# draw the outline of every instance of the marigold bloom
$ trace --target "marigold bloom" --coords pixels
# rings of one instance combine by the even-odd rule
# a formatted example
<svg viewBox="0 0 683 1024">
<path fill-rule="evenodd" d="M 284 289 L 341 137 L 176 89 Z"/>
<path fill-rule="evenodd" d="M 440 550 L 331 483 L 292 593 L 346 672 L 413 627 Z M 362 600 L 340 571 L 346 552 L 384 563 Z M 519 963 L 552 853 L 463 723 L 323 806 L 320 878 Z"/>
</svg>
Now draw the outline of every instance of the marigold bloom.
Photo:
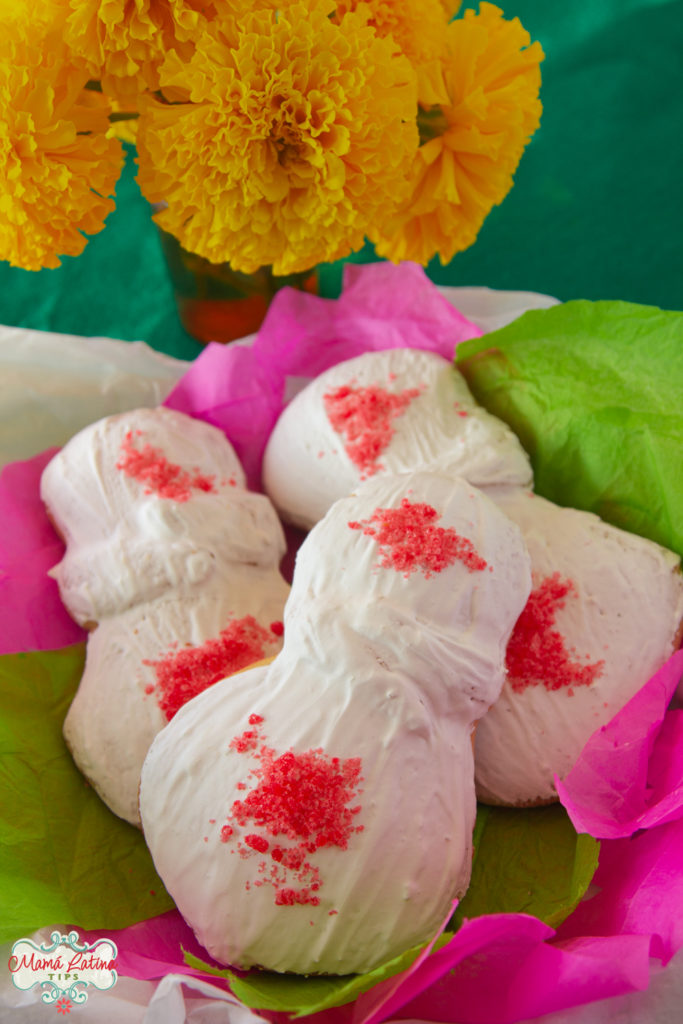
<svg viewBox="0 0 683 1024">
<path fill-rule="evenodd" d="M 193 52 L 193 40 L 205 24 L 218 16 L 229 15 L 232 5 L 228 0 L 93 0 L 59 0 L 71 7 L 64 37 L 71 50 L 86 61 L 92 77 L 100 80 L 104 91 L 115 96 L 129 96 L 146 88 L 154 90 L 159 86 L 158 69 L 168 51 L 175 50 L 186 60 Z"/>
<path fill-rule="evenodd" d="M 457 13 L 461 5 L 461 0 L 439 0 L 449 20 Z"/>
<path fill-rule="evenodd" d="M 386 218 L 407 188 L 406 174 L 417 147 L 415 74 L 390 40 L 378 38 L 360 14 L 349 13 L 338 26 L 328 17 L 333 5 L 324 2 L 287 5 L 279 11 L 255 10 L 229 25 L 213 26 L 197 41 L 196 52 L 186 66 L 171 52 L 160 72 L 165 103 L 149 96 L 141 112 L 138 139 L 140 188 L 150 201 L 169 204 L 155 219 L 187 249 L 216 262 L 229 261 L 235 269 L 248 273 L 269 264 L 277 275 L 307 270 L 318 262 L 340 258 L 362 245 L 368 224 Z"/>
<path fill-rule="evenodd" d="M 109 103 L 103 96 L 82 90 L 89 76 L 83 68 L 74 65 L 58 34 L 48 35 L 29 23 L 19 24 L 6 22 L 0 50 L 0 258 L 28 270 L 59 266 L 59 255 L 78 255 L 87 243 L 83 233 L 94 234 L 104 227 L 104 220 L 115 204 L 111 199 L 124 157 L 119 142 L 107 139 Z"/>
<path fill-rule="evenodd" d="M 335 18 L 340 21 L 351 10 L 362 10 L 379 36 L 392 37 L 404 55 L 411 61 L 418 77 L 418 101 L 423 104 L 448 103 L 448 96 L 443 79 L 441 60 L 444 50 L 447 24 L 449 17 L 441 0 L 337 0 Z"/>
<path fill-rule="evenodd" d="M 419 119 L 423 141 L 413 162 L 411 192 L 393 219 L 369 232 L 379 254 L 396 261 L 408 259 L 426 264 L 437 252 L 443 264 L 474 242 L 484 220 L 493 206 L 501 202 L 512 186 L 514 173 L 525 147 L 540 122 L 540 63 L 544 55 L 539 43 L 533 43 L 517 18 L 506 22 L 499 8 L 483 2 L 478 15 L 468 9 L 462 18 L 450 23 L 447 30 L 448 56 L 444 71 L 451 102 L 421 112 Z"/>
<path fill-rule="evenodd" d="M 69 12 L 68 5 L 68 0 L 0 0 L 0 19 L 3 24 L 11 22 L 16 26 L 22 24 L 28 28 L 30 23 L 31 30 L 35 33 L 41 25 L 43 29 L 52 28 L 62 28 Z"/>
</svg>

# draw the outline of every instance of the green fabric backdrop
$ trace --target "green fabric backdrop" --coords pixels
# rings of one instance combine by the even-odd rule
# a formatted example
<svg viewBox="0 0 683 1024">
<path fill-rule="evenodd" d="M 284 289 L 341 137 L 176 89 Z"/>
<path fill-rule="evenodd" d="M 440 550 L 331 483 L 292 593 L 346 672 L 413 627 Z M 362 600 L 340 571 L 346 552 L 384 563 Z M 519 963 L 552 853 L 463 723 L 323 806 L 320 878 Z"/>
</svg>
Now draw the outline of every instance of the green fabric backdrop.
<svg viewBox="0 0 683 1024">
<path fill-rule="evenodd" d="M 582 5 L 550 3 L 546 0 L 500 0 L 508 18 L 516 15 L 544 48 L 542 125 L 520 164 L 516 185 L 504 203 L 489 216 L 475 245 L 443 268 L 436 261 L 428 270 L 436 282 L 545 292 L 561 298 L 622 299 L 676 309 L 683 308 L 683 93 L 681 71 L 683 48 L 683 3 L 679 0 L 596 0 Z M 82 257 L 66 260 L 60 269 L 29 273 L 0 264 L 0 323 L 71 333 L 146 340 L 153 347 L 184 358 L 193 358 L 201 349 L 179 326 L 156 232 L 134 180 L 134 155 L 131 150 L 118 191 L 117 208 L 103 233 L 91 240 Z M 323 274 L 323 294 L 337 294 L 341 269 L 334 265 Z M 366 251 L 358 259 L 372 258 Z"/>
</svg>

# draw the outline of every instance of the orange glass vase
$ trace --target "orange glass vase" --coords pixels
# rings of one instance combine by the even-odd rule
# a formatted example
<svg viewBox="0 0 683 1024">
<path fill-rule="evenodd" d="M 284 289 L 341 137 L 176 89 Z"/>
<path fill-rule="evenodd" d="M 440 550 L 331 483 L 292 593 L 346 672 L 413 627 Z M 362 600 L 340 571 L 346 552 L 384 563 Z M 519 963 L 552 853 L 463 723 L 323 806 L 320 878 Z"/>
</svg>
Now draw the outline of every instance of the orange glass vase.
<svg viewBox="0 0 683 1024">
<path fill-rule="evenodd" d="M 184 249 L 174 236 L 160 230 L 161 242 L 173 289 L 179 316 L 185 330 L 198 341 L 227 343 L 257 331 L 263 321 L 271 301 L 280 288 L 287 286 L 318 294 L 318 274 L 315 268 L 301 273 L 282 276 L 274 275 L 270 267 L 262 267 L 252 275 L 233 270 L 228 263 L 215 264 Z"/>
</svg>

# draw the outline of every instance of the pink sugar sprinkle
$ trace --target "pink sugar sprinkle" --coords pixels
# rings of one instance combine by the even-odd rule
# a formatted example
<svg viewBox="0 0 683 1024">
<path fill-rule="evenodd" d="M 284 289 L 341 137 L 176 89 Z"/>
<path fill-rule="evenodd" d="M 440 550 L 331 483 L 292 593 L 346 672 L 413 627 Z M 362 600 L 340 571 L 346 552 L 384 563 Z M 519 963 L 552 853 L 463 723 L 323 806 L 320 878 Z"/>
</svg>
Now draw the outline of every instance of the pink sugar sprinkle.
<svg viewBox="0 0 683 1024">
<path fill-rule="evenodd" d="M 305 887 L 299 890 L 295 890 L 291 888 L 281 888 L 276 891 L 275 900 L 275 904 L 279 906 L 290 906 L 298 904 L 306 904 L 315 906 L 319 905 L 320 901 L 319 897 L 312 895 L 309 889 Z"/>
<path fill-rule="evenodd" d="M 189 646 L 173 652 L 156 661 L 147 660 L 143 663 L 155 668 L 157 702 L 169 721 L 186 702 L 220 680 L 264 658 L 269 645 L 275 644 L 273 635 L 259 624 L 253 616 L 246 616 L 241 619 L 232 620 L 217 638 L 208 639 L 204 644 L 196 647 Z"/>
<path fill-rule="evenodd" d="M 470 572 L 481 571 L 487 567 L 485 560 L 479 556 L 471 542 L 457 533 L 455 529 L 436 526 L 440 514 L 431 506 L 424 503 L 413 503 L 404 497 L 399 508 L 377 508 L 369 519 L 358 522 L 348 522 L 349 527 L 375 539 L 380 546 L 381 551 L 380 568 L 392 568 L 407 576 L 419 569 L 426 579 L 453 564 L 456 560 L 462 562 Z"/>
<path fill-rule="evenodd" d="M 134 446 L 134 436 L 138 436 L 140 432 L 127 431 L 120 449 L 121 453 L 115 467 L 129 477 L 137 480 L 146 485 L 144 494 L 155 494 L 159 497 L 183 503 L 191 498 L 193 489 L 217 494 L 214 484 L 215 476 L 202 474 L 196 467 L 189 471 L 176 464 L 170 463 L 161 449 L 146 443 L 140 450 Z"/>
<path fill-rule="evenodd" d="M 341 762 L 339 758 L 325 756 L 320 750 L 312 750 L 301 754 L 290 751 L 276 758 L 268 750 L 261 754 L 261 767 L 254 772 L 260 780 L 259 785 L 249 793 L 245 799 L 235 801 L 232 810 L 235 819 L 241 826 L 251 819 L 273 836 L 282 835 L 304 842 L 303 848 L 310 853 L 323 846 L 336 846 L 345 849 L 353 829 L 353 817 L 356 811 L 347 807 L 360 776 L 360 758 L 351 758 Z"/>
<path fill-rule="evenodd" d="M 228 822 L 221 831 L 222 842 L 228 842 L 234 833 L 233 825 L 253 828 L 236 847 L 240 857 L 246 859 L 256 853 L 269 854 L 268 860 L 261 860 L 255 868 L 259 877 L 253 885 L 271 884 L 275 891 L 275 904 L 279 906 L 306 905 L 317 906 L 321 900 L 316 894 L 322 884 L 318 868 L 310 860 L 317 850 L 333 846 L 346 851 L 351 836 L 364 828 L 354 823 L 361 809 L 359 805 L 350 806 L 356 798 L 361 780 L 361 762 L 359 758 L 342 759 L 328 756 L 321 749 L 298 753 L 288 751 L 280 756 L 263 744 L 258 752 L 252 751 L 259 764 L 249 773 L 257 782 L 244 798 L 233 801 Z M 271 844 L 274 837 L 280 837 L 280 842 Z"/>
<path fill-rule="evenodd" d="M 245 753 L 257 748 L 259 740 L 259 733 L 255 730 L 246 730 L 239 736 L 234 737 L 230 743 L 230 747 L 240 753 Z"/>
<path fill-rule="evenodd" d="M 332 427 L 336 433 L 346 438 L 345 450 L 350 459 L 361 471 L 363 479 L 373 475 L 382 468 L 378 460 L 380 454 L 387 448 L 395 433 L 392 421 L 404 413 L 412 400 L 420 395 L 420 388 L 411 388 L 399 393 L 392 393 L 378 386 L 359 388 L 343 385 L 325 394 L 323 400 L 326 413 Z"/>
<path fill-rule="evenodd" d="M 563 608 L 568 597 L 576 598 L 576 588 L 571 580 L 561 578 L 559 573 L 555 573 L 542 581 L 532 592 L 515 626 L 507 647 L 506 665 L 511 686 L 515 692 L 521 692 L 529 686 L 541 684 L 551 692 L 565 687 L 569 696 L 573 695 L 573 686 L 589 686 L 603 672 L 604 660 L 591 664 L 581 664 L 570 656 L 576 652 L 567 650 L 565 639 L 555 627 L 557 611 Z"/>
<path fill-rule="evenodd" d="M 258 852 L 263 853 L 267 852 L 270 844 L 266 838 L 257 834 L 250 834 L 245 836 L 244 841 L 246 845 Z"/>
</svg>

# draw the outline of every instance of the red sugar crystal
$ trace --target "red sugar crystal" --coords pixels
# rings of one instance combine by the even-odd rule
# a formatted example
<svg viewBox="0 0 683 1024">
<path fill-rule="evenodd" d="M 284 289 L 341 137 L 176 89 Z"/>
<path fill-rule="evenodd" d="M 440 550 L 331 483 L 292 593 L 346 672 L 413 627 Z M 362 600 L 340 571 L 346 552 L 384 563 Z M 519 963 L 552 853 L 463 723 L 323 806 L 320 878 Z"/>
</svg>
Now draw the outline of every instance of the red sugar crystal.
<svg viewBox="0 0 683 1024">
<path fill-rule="evenodd" d="M 217 638 L 211 638 L 198 647 L 187 647 L 174 651 L 157 661 L 147 660 L 143 663 L 154 667 L 157 681 L 155 687 L 159 706 L 170 721 L 181 707 L 189 700 L 223 678 L 265 657 L 267 647 L 274 642 L 272 635 L 250 615 L 230 622 Z"/>
<path fill-rule="evenodd" d="M 305 887 L 300 890 L 295 890 L 291 888 L 283 888 L 276 890 L 275 901 L 276 905 L 284 905 L 306 904 L 315 906 L 319 905 L 320 901 L 319 897 L 312 895 L 308 889 Z"/>
<path fill-rule="evenodd" d="M 303 846 L 309 854 L 322 847 L 335 845 L 345 850 L 353 828 L 353 812 L 347 805 L 354 795 L 361 771 L 360 758 L 345 759 L 329 758 L 317 749 L 300 754 L 289 751 L 275 759 L 270 751 L 263 752 L 261 768 L 254 771 L 260 782 L 243 800 L 234 801 L 232 811 L 235 820 L 242 825 L 252 821 L 273 836 L 280 835 L 303 841 Z"/>
<path fill-rule="evenodd" d="M 407 576 L 418 570 L 427 578 L 451 565 L 457 560 L 462 562 L 470 572 L 481 571 L 487 567 L 485 560 L 479 556 L 471 542 L 457 533 L 455 529 L 436 526 L 440 514 L 432 507 L 424 503 L 413 503 L 404 497 L 399 508 L 377 508 L 369 519 L 358 522 L 348 522 L 349 527 L 375 539 L 380 546 L 381 551 L 380 568 L 392 568 Z"/>
<path fill-rule="evenodd" d="M 270 628 L 271 632 L 277 636 L 283 636 L 284 632 L 284 625 L 282 621 L 275 621 L 270 624 Z"/>
<path fill-rule="evenodd" d="M 256 749 L 259 739 L 259 733 L 255 730 L 245 730 L 240 736 L 234 737 L 229 746 L 239 753 L 244 753 Z"/>
<path fill-rule="evenodd" d="M 260 853 L 264 853 L 268 851 L 269 847 L 269 841 L 262 836 L 255 834 L 250 834 L 245 836 L 244 841 L 246 845 Z"/>
<path fill-rule="evenodd" d="M 260 861 L 256 872 L 266 876 L 259 884 L 273 884 L 276 905 L 288 906 L 296 904 L 319 905 L 319 897 L 315 895 L 321 884 L 319 870 L 307 859 L 321 848 L 333 846 L 346 850 L 351 835 L 363 829 L 354 823 L 361 806 L 349 806 L 356 798 L 361 777 L 361 762 L 359 758 L 340 759 L 326 755 L 320 749 L 299 753 L 289 751 L 276 758 L 274 750 L 263 745 L 256 755 L 260 764 L 249 773 L 258 781 L 245 798 L 233 801 L 229 820 L 240 826 L 250 826 L 258 831 L 249 832 L 237 850 L 244 859 L 254 852 L 270 854 L 270 861 Z M 220 834 L 224 842 L 234 833 L 231 825 L 226 825 Z M 272 837 L 282 837 L 292 843 L 271 845 Z M 243 737 L 235 737 L 230 746 Z"/>
<path fill-rule="evenodd" d="M 121 445 L 121 453 L 115 467 L 124 472 L 126 476 L 138 480 L 146 485 L 145 494 L 155 494 L 159 497 L 183 503 L 191 498 L 193 490 L 216 493 L 214 484 L 215 476 L 202 474 L 196 467 L 190 472 L 176 464 L 170 463 L 161 449 L 145 443 L 140 450 L 134 446 L 134 431 L 128 431 Z"/>
<path fill-rule="evenodd" d="M 275 847 L 271 853 L 272 859 L 285 867 L 296 871 L 302 867 L 305 859 L 305 854 L 303 850 L 298 847 L 288 848 Z"/>
<path fill-rule="evenodd" d="M 411 388 L 399 393 L 392 393 L 378 386 L 355 388 L 344 384 L 323 396 L 325 411 L 334 431 L 346 439 L 345 450 L 350 459 L 361 471 L 363 478 L 374 475 L 381 467 L 378 458 L 390 443 L 395 433 L 392 421 L 406 410 L 412 400 L 420 395 L 420 388 Z"/>
<path fill-rule="evenodd" d="M 542 581 L 532 592 L 514 628 L 506 651 L 506 666 L 513 691 L 521 692 L 529 686 L 542 684 L 550 691 L 566 688 L 569 695 L 573 695 L 572 687 L 590 685 L 602 672 L 604 660 L 591 664 L 583 664 L 571 658 L 575 651 L 568 651 L 564 637 L 555 627 L 557 611 L 564 607 L 567 598 L 576 597 L 576 588 L 571 580 L 561 578 L 560 573 L 555 573 Z"/>
</svg>

